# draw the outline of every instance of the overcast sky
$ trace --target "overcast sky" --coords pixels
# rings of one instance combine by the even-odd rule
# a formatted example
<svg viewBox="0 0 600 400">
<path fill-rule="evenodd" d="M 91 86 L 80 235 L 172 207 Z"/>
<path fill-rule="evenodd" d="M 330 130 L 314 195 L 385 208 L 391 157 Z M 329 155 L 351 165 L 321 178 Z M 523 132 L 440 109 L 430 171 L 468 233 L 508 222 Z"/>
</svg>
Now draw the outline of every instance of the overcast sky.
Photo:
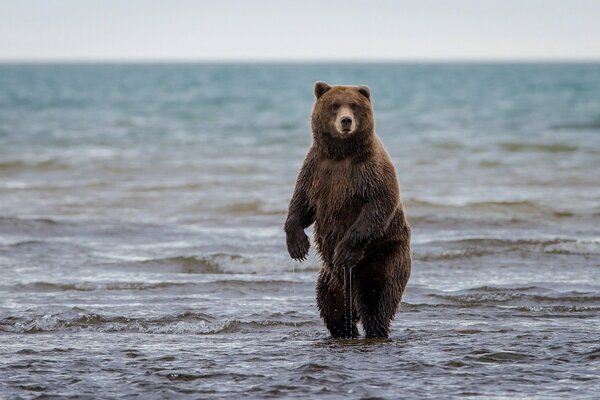
<svg viewBox="0 0 600 400">
<path fill-rule="evenodd" d="M 416 0 L 412 1 L 300 0 L 287 1 L 263 0 L 195 0 L 0 0 L 0 60 L 150 60 L 174 61 L 213 60 L 505 60 L 568 59 L 600 60 L 600 0 Z"/>
</svg>

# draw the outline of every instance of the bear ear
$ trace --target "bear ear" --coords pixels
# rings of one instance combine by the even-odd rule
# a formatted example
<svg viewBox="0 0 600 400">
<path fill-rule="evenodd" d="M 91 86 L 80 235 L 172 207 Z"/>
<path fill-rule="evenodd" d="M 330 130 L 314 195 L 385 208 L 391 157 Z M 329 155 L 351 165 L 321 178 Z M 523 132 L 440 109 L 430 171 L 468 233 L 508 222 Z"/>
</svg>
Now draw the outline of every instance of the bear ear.
<svg viewBox="0 0 600 400">
<path fill-rule="evenodd" d="M 315 83 L 314 88 L 314 93 L 317 99 L 319 98 L 330 89 L 331 89 L 331 86 L 326 83 L 322 81 L 319 81 Z"/>
<path fill-rule="evenodd" d="M 365 96 L 369 101 L 370 99 L 370 90 L 368 86 L 358 86 L 357 88 L 359 92 L 360 93 Z"/>
</svg>

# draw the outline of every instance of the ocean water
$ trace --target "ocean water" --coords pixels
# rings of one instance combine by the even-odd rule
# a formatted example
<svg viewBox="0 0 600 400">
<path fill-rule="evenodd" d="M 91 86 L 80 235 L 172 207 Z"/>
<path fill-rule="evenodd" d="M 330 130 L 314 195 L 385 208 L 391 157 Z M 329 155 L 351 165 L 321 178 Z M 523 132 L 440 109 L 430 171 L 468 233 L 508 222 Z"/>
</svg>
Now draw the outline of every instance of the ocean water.
<svg viewBox="0 0 600 400">
<path fill-rule="evenodd" d="M 594 398 L 600 388 L 600 64 L 166 64 L 162 65 L 1 65 L 0 79 L 0 398 L 146 398 L 445 398 L 469 396 L 477 398 Z M 396 166 L 405 208 L 413 230 L 413 271 L 389 340 L 331 340 L 315 308 L 314 289 L 320 262 L 312 249 L 308 261 L 298 264 L 287 257 L 282 226 L 297 173 L 311 141 L 309 118 L 313 101 L 312 86 L 317 79 L 339 84 L 367 84 L 371 88 L 378 132 Z"/>
</svg>

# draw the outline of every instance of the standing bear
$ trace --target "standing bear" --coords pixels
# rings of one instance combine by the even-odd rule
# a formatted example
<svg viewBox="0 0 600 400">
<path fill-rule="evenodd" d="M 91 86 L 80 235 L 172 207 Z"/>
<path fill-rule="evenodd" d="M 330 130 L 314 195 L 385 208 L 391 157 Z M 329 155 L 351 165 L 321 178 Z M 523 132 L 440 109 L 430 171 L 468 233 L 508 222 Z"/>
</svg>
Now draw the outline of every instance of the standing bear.
<svg viewBox="0 0 600 400">
<path fill-rule="evenodd" d="M 314 223 L 314 236 L 318 252 L 323 262 L 317 285 L 317 304 L 323 319 L 333 337 L 358 337 L 357 323 L 361 321 L 366 337 L 389 337 L 391 323 L 398 308 L 411 271 L 410 240 L 411 231 L 403 210 L 395 169 L 388 154 L 374 130 L 374 120 L 369 88 L 365 86 L 330 86 L 323 82 L 316 82 L 314 89 L 316 100 L 312 115 L 313 142 L 298 176 L 288 212 L 285 228 L 288 252 L 293 259 L 301 261 L 307 257 L 310 243 L 304 230 Z"/>
</svg>

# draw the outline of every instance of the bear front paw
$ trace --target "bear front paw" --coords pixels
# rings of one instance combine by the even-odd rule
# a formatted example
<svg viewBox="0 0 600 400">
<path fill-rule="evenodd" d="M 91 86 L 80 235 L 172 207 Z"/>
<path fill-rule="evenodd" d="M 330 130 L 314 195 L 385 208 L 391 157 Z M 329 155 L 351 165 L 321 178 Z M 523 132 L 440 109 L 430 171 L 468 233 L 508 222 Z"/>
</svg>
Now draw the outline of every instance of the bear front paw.
<svg viewBox="0 0 600 400">
<path fill-rule="evenodd" d="M 333 263 L 334 267 L 341 268 L 351 268 L 357 265 L 363 255 L 363 250 L 347 246 L 341 243 L 336 246 L 334 253 Z"/>
<path fill-rule="evenodd" d="M 305 260 L 309 250 L 310 244 L 309 238 L 304 231 L 301 231 L 296 233 L 288 233 L 286 236 L 287 247 L 289 255 L 295 260 L 299 261 L 303 261 Z"/>
</svg>

